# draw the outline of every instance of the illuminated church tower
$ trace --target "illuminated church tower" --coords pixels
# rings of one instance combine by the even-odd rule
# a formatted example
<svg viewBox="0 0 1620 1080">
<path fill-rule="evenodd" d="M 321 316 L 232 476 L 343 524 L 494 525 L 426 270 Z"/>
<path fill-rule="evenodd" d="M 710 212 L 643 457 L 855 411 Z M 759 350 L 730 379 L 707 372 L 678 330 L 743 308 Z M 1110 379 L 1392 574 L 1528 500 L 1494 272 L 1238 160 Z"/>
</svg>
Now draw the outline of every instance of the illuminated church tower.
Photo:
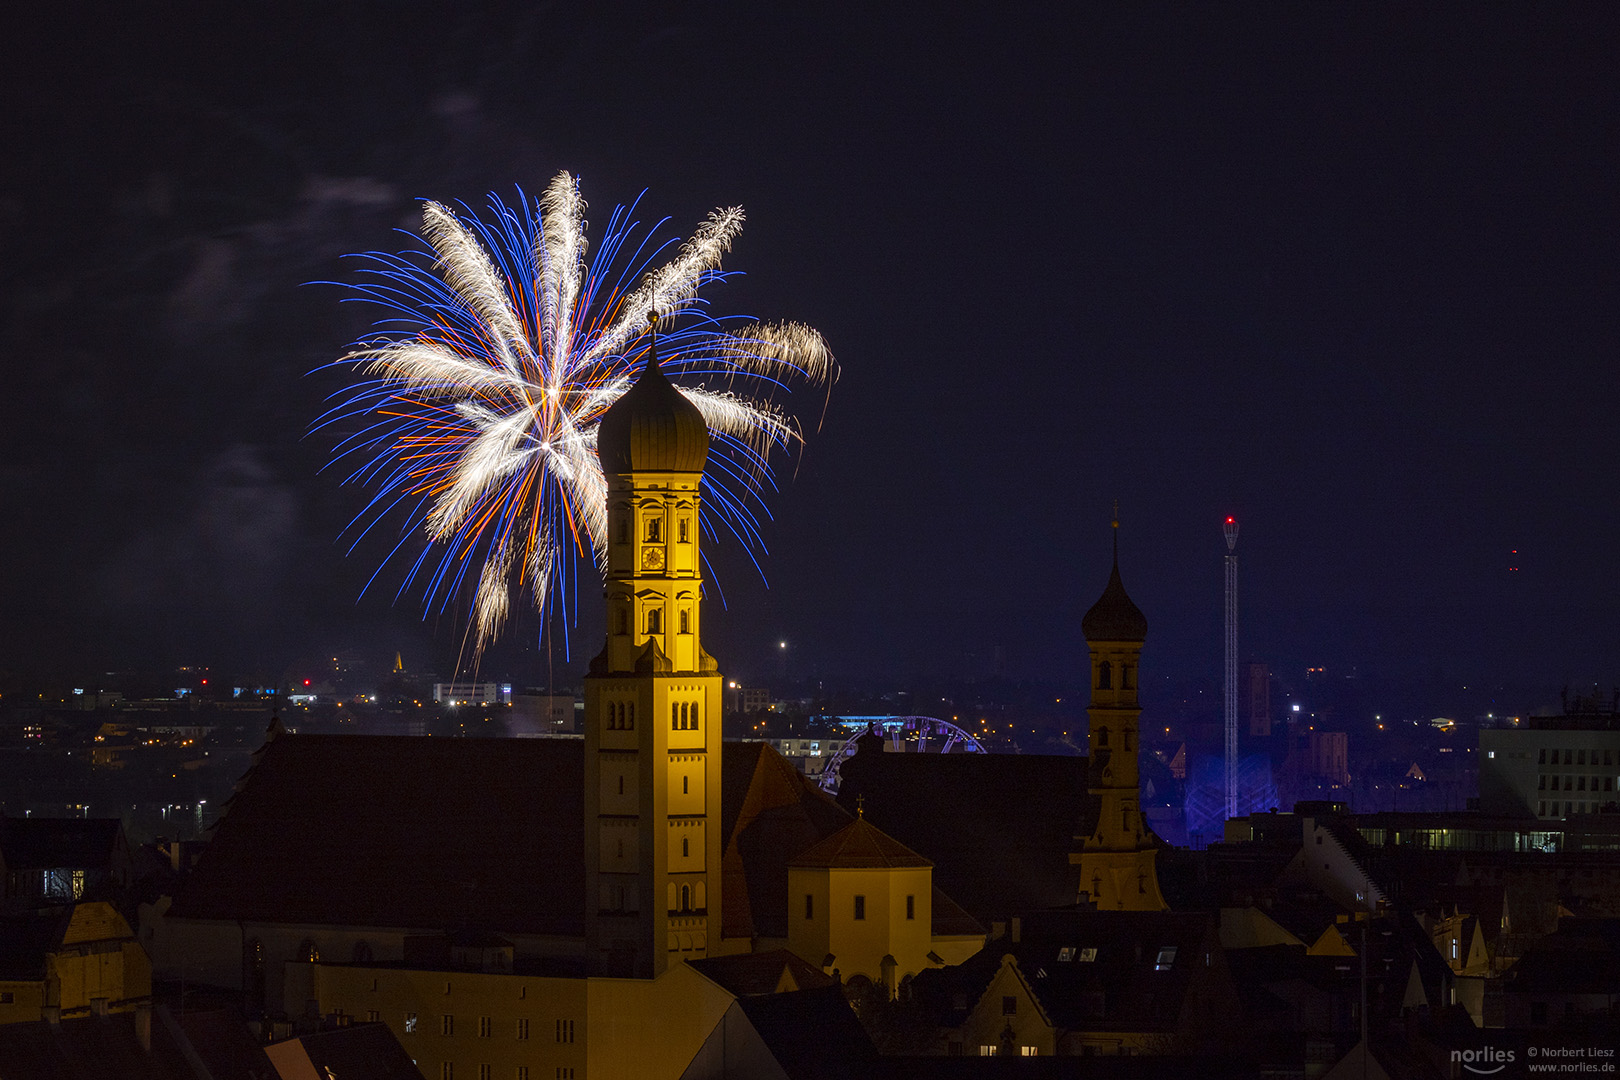
<svg viewBox="0 0 1620 1080">
<path fill-rule="evenodd" d="M 585 830 L 587 963 L 592 974 L 652 978 L 679 961 L 704 957 L 720 943 L 721 676 L 700 642 L 699 488 L 708 448 L 708 429 L 697 408 L 674 388 L 659 368 L 655 334 L 640 379 L 602 416 L 597 446 L 607 484 L 607 641 L 585 680 Z"/>
<path fill-rule="evenodd" d="M 1105 592 L 1084 617 L 1081 627 L 1089 645 L 1091 674 L 1089 794 L 1098 814 L 1090 835 L 1081 839 L 1081 851 L 1069 858 L 1080 866 L 1079 890 L 1089 896 L 1099 910 L 1167 911 L 1157 880 L 1155 841 L 1147 830 L 1139 807 L 1139 658 L 1146 634 L 1146 619 L 1125 592 L 1118 568 L 1118 520 L 1114 525 L 1114 565 Z"/>
</svg>

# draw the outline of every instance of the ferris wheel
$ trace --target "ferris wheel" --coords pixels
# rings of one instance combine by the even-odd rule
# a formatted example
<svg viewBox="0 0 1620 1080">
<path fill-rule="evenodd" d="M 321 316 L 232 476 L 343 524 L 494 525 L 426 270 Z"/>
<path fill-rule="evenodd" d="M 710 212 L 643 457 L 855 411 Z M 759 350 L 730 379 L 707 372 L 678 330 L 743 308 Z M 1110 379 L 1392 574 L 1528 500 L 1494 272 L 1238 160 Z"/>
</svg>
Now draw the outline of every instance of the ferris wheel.
<svg viewBox="0 0 1620 1080">
<path fill-rule="evenodd" d="M 864 729 L 849 737 L 829 758 L 819 781 L 820 789 L 834 795 L 839 787 L 841 763 L 857 752 L 857 741 L 869 731 L 880 733 L 886 742 L 886 752 L 913 753 L 986 753 L 982 745 L 967 731 L 950 721 L 924 716 L 846 718 L 864 722 Z"/>
</svg>

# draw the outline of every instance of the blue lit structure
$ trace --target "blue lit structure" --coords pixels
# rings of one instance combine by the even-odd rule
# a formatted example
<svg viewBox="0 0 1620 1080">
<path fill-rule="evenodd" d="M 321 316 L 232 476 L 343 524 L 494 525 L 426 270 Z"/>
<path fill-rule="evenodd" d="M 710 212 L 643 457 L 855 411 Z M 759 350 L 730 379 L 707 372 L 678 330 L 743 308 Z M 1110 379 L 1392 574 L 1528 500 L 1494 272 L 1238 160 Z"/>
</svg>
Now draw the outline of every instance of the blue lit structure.
<svg viewBox="0 0 1620 1080">
<path fill-rule="evenodd" d="M 971 734 L 952 722 L 925 716 L 874 716 L 816 717 L 812 719 L 854 731 L 827 761 L 819 786 L 830 794 L 836 793 L 839 781 L 839 768 L 844 760 L 855 753 L 857 740 L 869 731 L 877 731 L 888 741 L 890 752 L 987 753 Z"/>
</svg>

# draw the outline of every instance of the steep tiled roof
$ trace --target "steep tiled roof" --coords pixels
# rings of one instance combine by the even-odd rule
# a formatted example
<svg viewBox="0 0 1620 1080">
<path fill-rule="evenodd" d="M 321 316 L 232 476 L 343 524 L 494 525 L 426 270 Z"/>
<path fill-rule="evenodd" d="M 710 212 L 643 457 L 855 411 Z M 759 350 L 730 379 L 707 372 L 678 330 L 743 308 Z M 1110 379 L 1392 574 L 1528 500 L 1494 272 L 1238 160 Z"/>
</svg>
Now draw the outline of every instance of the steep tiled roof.
<svg viewBox="0 0 1620 1080">
<path fill-rule="evenodd" d="M 980 921 L 989 922 L 1022 912 L 1074 903 L 1079 885 L 1067 859 L 1093 803 L 1087 793 L 1087 758 L 1027 755 L 875 753 L 858 753 L 842 764 L 839 802 L 848 809 L 863 801 L 866 820 L 934 864 L 934 882 Z"/>
<path fill-rule="evenodd" d="M 722 829 L 726 838 L 722 864 L 724 937 L 787 937 L 786 863 L 793 855 L 832 834 L 853 819 L 766 743 L 727 743 L 724 750 Z"/>
<path fill-rule="evenodd" d="M 790 866 L 813 868 L 924 868 L 932 865 L 929 861 L 903 845 L 860 817 L 832 835 L 802 851 L 788 862 Z"/>
<path fill-rule="evenodd" d="M 168 912 L 175 917 L 442 930 L 472 924 L 509 933 L 579 934 L 583 932 L 583 743 L 577 740 L 454 739 L 302 734 L 274 738 L 265 746 L 228 807 L 205 853 Z M 786 937 L 786 862 L 792 855 L 843 827 L 852 818 L 764 743 L 726 743 L 722 749 L 723 913 L 726 937 Z"/>
<path fill-rule="evenodd" d="M 515 933 L 579 934 L 583 932 L 583 744 L 576 740 L 447 739 L 345 735 L 291 735 L 268 742 L 226 811 L 211 842 L 169 910 L 172 917 L 441 929 L 474 921 Z"/>
</svg>

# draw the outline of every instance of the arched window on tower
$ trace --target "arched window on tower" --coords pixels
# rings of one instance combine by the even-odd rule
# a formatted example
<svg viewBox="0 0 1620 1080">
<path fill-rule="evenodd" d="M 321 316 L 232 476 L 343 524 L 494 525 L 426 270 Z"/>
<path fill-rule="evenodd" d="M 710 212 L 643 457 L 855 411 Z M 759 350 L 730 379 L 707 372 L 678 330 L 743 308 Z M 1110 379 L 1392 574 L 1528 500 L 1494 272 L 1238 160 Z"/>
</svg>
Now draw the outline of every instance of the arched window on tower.
<svg viewBox="0 0 1620 1080">
<path fill-rule="evenodd" d="M 689 857 L 689 838 L 683 838 L 681 842 L 681 853 L 683 858 Z"/>
<path fill-rule="evenodd" d="M 651 543 L 657 543 L 661 542 L 661 531 L 662 519 L 659 517 L 649 517 L 646 522 L 646 542 Z"/>
<path fill-rule="evenodd" d="M 1111 689 L 1111 664 L 1107 661 L 1103 661 L 1098 665 L 1097 689 Z"/>
<path fill-rule="evenodd" d="M 1132 669 L 1130 665 L 1122 663 L 1120 668 L 1121 680 L 1121 689 L 1131 689 L 1131 683 Z"/>
<path fill-rule="evenodd" d="M 662 612 L 660 608 L 650 608 L 647 613 L 647 633 L 652 634 L 662 633 L 662 622 L 661 618 Z"/>
<path fill-rule="evenodd" d="M 691 730 L 697 730 L 699 727 L 699 706 L 695 703 L 691 703 L 689 707 L 688 722 L 687 727 Z"/>
<path fill-rule="evenodd" d="M 1102 726 L 1098 731 L 1097 743 L 1100 748 L 1106 748 L 1109 744 L 1108 728 Z"/>
<path fill-rule="evenodd" d="M 622 608 L 616 612 L 616 632 L 621 635 L 628 634 L 628 613 Z"/>
<path fill-rule="evenodd" d="M 679 611 L 679 633 L 684 634 L 690 633 L 690 614 L 688 610 L 684 608 Z"/>
<path fill-rule="evenodd" d="M 689 519 L 682 517 L 678 523 L 678 542 L 685 543 L 689 542 Z"/>
<path fill-rule="evenodd" d="M 630 538 L 629 535 L 629 527 L 630 523 L 627 516 L 621 516 L 618 521 L 617 534 L 617 541 L 620 543 L 628 543 Z"/>
<path fill-rule="evenodd" d="M 635 716 L 634 703 L 632 702 L 627 705 L 625 722 L 624 726 L 626 730 L 634 730 L 635 724 Z"/>
<path fill-rule="evenodd" d="M 679 910 L 683 912 L 689 912 L 691 909 L 691 893 L 690 886 L 683 884 L 680 888 L 680 897 Z"/>
<path fill-rule="evenodd" d="M 679 730 L 682 726 L 680 717 L 681 707 L 678 703 L 671 703 L 672 723 L 672 730 Z"/>
</svg>

